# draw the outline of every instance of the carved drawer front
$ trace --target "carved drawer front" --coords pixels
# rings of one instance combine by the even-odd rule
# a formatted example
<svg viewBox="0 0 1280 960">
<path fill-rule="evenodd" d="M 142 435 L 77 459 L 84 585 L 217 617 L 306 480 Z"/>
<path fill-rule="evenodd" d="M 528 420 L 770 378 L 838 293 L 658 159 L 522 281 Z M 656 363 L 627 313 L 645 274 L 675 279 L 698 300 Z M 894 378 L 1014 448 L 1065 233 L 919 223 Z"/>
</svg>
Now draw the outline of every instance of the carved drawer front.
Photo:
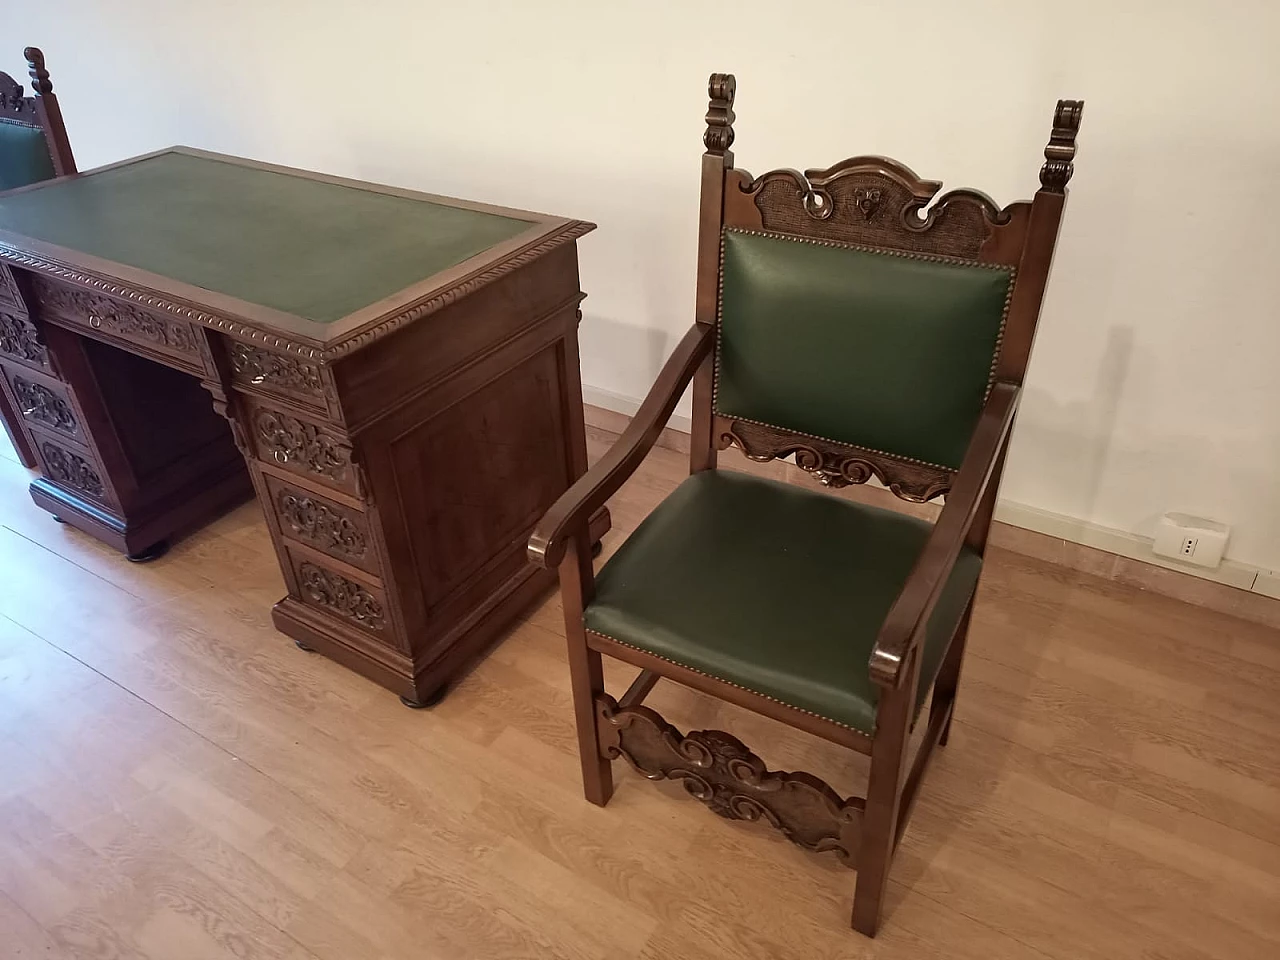
<svg viewBox="0 0 1280 960">
<path fill-rule="evenodd" d="M 59 282 L 37 274 L 33 276 L 34 296 L 42 317 L 56 318 L 59 323 L 79 328 L 100 339 L 126 346 L 140 348 L 142 352 L 196 373 L 205 373 L 205 362 L 201 347 L 202 328 L 189 322 L 147 309 L 139 304 Z"/>
<path fill-rule="evenodd" d="M 46 479 L 85 498 L 93 500 L 107 506 L 114 506 L 114 499 L 104 478 L 105 474 L 101 467 L 91 455 L 81 449 L 59 443 L 43 435 L 37 435 L 35 439 L 38 458 Z"/>
<path fill-rule="evenodd" d="M 283 536 L 311 547 L 375 575 L 380 573 L 376 547 L 368 519 L 362 512 L 336 503 L 295 486 L 277 477 L 268 475 L 265 479 L 271 506 Z"/>
<path fill-rule="evenodd" d="M 224 339 L 233 382 L 237 388 L 252 393 L 283 398 L 327 414 L 327 403 L 319 364 L 252 344 Z"/>
<path fill-rule="evenodd" d="M 391 621 L 390 614 L 383 590 L 372 583 L 356 579 L 290 550 L 289 557 L 297 581 L 300 598 L 304 604 L 337 621 L 358 628 L 374 639 L 388 646 L 401 648 Z"/>
<path fill-rule="evenodd" d="M 267 407 L 246 405 L 250 422 L 249 428 L 256 455 L 262 461 L 276 464 L 290 471 L 360 496 L 351 447 L 329 429 Z"/>
<path fill-rule="evenodd" d="M 0 303 L 0 356 L 43 370 L 51 370 L 49 356 L 36 322 L 27 316 L 25 312 L 4 303 Z"/>
<path fill-rule="evenodd" d="M 11 390 L 20 416 L 29 424 L 83 443 L 84 439 L 76 410 L 66 387 L 59 382 L 15 366 L 2 368 Z"/>
</svg>

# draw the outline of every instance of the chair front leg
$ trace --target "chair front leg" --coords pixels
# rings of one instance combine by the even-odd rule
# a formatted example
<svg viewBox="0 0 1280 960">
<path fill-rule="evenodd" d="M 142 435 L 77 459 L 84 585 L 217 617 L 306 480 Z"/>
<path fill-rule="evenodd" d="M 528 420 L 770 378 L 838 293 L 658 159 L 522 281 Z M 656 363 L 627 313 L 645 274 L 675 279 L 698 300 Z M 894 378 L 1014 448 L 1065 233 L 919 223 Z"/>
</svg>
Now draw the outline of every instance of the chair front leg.
<svg viewBox="0 0 1280 960">
<path fill-rule="evenodd" d="M 602 754 L 597 724 L 595 703 L 597 695 L 604 692 L 601 654 L 588 648 L 583 621 L 583 611 L 593 592 L 594 578 L 591 561 L 591 546 L 588 532 L 584 530 L 573 537 L 559 568 L 562 602 L 565 620 L 568 657 L 585 798 L 593 804 L 604 806 L 611 797 L 613 789 L 611 762 Z"/>
<path fill-rule="evenodd" d="M 872 746 L 871 765 L 861 839 L 856 865 L 857 875 L 852 916 L 853 929 L 874 938 L 880 922 L 888 875 L 896 844 L 910 726 L 918 679 L 919 657 L 913 651 L 908 668 L 908 681 L 898 687 L 882 691 L 877 711 L 876 731 Z"/>
</svg>

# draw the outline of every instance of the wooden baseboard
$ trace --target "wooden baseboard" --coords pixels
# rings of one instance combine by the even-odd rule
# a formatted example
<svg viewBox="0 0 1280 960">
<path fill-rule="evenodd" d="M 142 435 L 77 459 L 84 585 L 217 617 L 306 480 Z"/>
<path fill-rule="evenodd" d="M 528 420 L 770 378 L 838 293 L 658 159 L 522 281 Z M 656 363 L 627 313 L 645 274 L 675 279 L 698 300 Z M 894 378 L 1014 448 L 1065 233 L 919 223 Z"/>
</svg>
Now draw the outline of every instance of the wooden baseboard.
<svg viewBox="0 0 1280 960">
<path fill-rule="evenodd" d="M 1259 624 L 1280 629 L 1280 575 L 1228 561 L 1217 571 L 1194 572 L 1171 568 L 1156 560 L 1133 555 L 1143 549 L 1141 538 L 1052 515 L 1023 505 L 1001 502 L 990 538 L 991 545 L 1090 575 L 1122 583 Z M 870 484 L 837 491 L 842 497 L 903 510 L 931 519 L 937 514 L 937 505 L 906 505 L 884 489 Z M 731 467 L 795 482 L 812 482 L 804 472 L 784 460 L 758 465 L 730 452 L 721 455 L 732 460 Z M 619 435 L 630 422 L 629 414 L 588 403 L 583 405 L 586 424 Z M 657 441 L 657 446 L 688 453 L 689 433 L 668 426 Z"/>
</svg>

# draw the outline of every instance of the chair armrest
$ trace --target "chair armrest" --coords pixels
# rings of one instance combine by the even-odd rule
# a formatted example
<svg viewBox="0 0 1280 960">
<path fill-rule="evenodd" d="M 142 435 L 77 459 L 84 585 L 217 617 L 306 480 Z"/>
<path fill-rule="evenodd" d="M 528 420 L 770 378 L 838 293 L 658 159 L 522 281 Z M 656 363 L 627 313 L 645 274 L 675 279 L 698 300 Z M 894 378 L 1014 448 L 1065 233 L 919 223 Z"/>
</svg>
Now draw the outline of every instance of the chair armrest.
<svg viewBox="0 0 1280 960">
<path fill-rule="evenodd" d="M 613 495 L 637 468 L 659 437 L 684 391 L 714 342 L 714 326 L 696 323 L 684 336 L 668 360 L 628 427 L 604 456 L 558 498 L 536 526 L 528 542 L 527 553 L 531 562 L 548 569 L 556 567 L 564 557 L 569 537 L 586 524 L 590 516 Z"/>
<path fill-rule="evenodd" d="M 1019 399 L 1020 387 L 1014 383 L 1000 381 L 993 386 L 951 490 L 921 553 L 881 628 L 869 662 L 872 680 L 883 687 L 898 687 L 904 678 L 902 668 L 913 645 L 932 612 L 964 545 L 966 536 L 976 516 L 1010 430 Z"/>
</svg>

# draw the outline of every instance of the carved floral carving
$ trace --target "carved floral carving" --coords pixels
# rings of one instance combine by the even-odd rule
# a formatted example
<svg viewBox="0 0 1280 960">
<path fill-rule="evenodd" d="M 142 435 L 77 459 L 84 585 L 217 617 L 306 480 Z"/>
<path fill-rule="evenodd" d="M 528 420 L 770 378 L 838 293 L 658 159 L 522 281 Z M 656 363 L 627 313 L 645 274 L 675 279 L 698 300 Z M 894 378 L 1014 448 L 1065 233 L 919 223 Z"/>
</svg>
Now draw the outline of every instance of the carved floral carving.
<svg viewBox="0 0 1280 960">
<path fill-rule="evenodd" d="M 709 105 L 705 120 L 707 128 L 704 134 L 704 144 L 708 153 L 723 156 L 732 145 L 734 138 L 733 123 L 736 119 L 733 109 L 733 104 L 736 94 L 736 78 L 731 74 L 717 74 L 710 75 L 708 86 Z"/>
<path fill-rule="evenodd" d="M 64 433 L 75 435 L 78 431 L 78 425 L 72 409 L 65 399 L 54 391 L 42 384 L 30 382 L 25 377 L 14 375 L 11 382 L 23 416 Z"/>
<path fill-rule="evenodd" d="M 319 369 L 316 365 L 291 356 L 281 354 L 248 344 L 232 341 L 229 348 L 232 367 L 237 379 L 256 385 L 272 386 L 290 391 L 316 395 L 320 395 L 322 387 Z"/>
<path fill-rule="evenodd" d="M 774 170 L 754 179 L 740 173 L 738 191 L 756 207 L 763 229 L 822 239 L 928 254 L 976 259 L 994 230 L 1010 221 L 1009 211 L 999 209 L 987 196 L 975 190 L 952 190 L 928 206 L 941 188 L 941 183 L 922 179 L 904 165 L 884 157 L 853 157 L 827 169 L 800 171 L 789 169 Z"/>
<path fill-rule="evenodd" d="M 1050 139 L 1044 151 L 1045 161 L 1040 173 L 1040 180 L 1043 188 L 1049 192 L 1063 193 L 1073 174 L 1073 161 L 1076 151 L 1076 138 L 1081 121 L 1084 105 L 1083 101 L 1058 100 Z"/>
<path fill-rule="evenodd" d="M 384 610 L 377 599 L 360 584 L 308 562 L 303 562 L 298 569 L 302 588 L 307 597 L 316 603 L 371 630 L 379 631 L 385 628 Z"/>
<path fill-rule="evenodd" d="M 720 418 L 719 423 L 719 448 L 736 446 L 750 459 L 762 462 L 794 455 L 796 466 L 814 475 L 820 483 L 836 488 L 864 483 L 874 476 L 900 498 L 914 502 L 925 502 L 950 491 L 953 473 L 944 468 L 832 443 L 815 438 L 799 435 L 763 424 Z"/>
<path fill-rule="evenodd" d="M 255 427 L 260 441 L 269 455 L 281 464 L 291 463 L 299 465 L 307 471 L 323 475 L 340 482 L 346 479 L 351 464 L 350 451 L 337 440 L 317 427 L 280 412 L 265 409 L 258 412 L 255 419 Z"/>
<path fill-rule="evenodd" d="M 110 332 L 135 340 L 147 341 L 170 351 L 185 355 L 203 365 L 193 327 L 182 321 L 169 319 L 143 310 L 133 303 L 113 299 L 75 288 L 38 281 L 39 297 L 42 303 L 55 311 L 72 319 L 87 322 L 90 328 Z"/>
<path fill-rule="evenodd" d="M 291 534 L 328 552 L 352 559 L 361 559 L 366 555 L 368 544 L 365 532 L 357 523 L 338 509 L 298 492 L 284 489 L 277 494 L 276 500 L 278 516 Z"/>
<path fill-rule="evenodd" d="M 101 498 L 106 494 L 102 479 L 89 463 L 79 456 L 48 442 L 41 444 L 41 451 L 46 473 L 51 480 L 94 497 Z"/>
<path fill-rule="evenodd" d="M 47 351 L 40 339 L 38 331 L 34 323 L 26 318 L 6 312 L 0 312 L 0 352 L 46 368 L 49 364 Z"/>
<path fill-rule="evenodd" d="M 834 851 L 843 863 L 854 867 L 865 802 L 860 798 L 842 799 L 828 784 L 810 774 L 768 771 L 763 761 L 732 735 L 719 731 L 697 731 L 684 735 L 651 709 L 643 706 L 620 707 L 613 698 L 603 694 L 596 698 L 596 712 L 602 747 L 607 757 L 623 757 L 639 772 L 651 780 L 670 779 L 680 781 L 687 792 L 722 817 L 736 820 L 765 821 L 798 845 L 817 852 Z"/>
</svg>

